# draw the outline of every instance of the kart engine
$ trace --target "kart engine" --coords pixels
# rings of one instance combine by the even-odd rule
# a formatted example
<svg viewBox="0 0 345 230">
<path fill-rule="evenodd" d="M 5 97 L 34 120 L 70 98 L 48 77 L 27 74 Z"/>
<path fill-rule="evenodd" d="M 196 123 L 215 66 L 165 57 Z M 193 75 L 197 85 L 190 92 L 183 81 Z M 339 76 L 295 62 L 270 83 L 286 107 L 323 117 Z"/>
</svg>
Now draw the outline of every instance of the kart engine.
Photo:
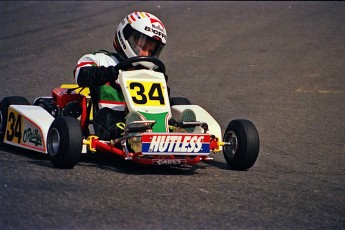
<svg viewBox="0 0 345 230">
<path fill-rule="evenodd" d="M 70 89 L 61 88 L 57 88 L 52 91 L 53 100 L 56 104 L 58 108 L 60 108 L 63 116 L 71 116 L 77 118 L 81 115 L 82 109 L 81 103 L 84 96 L 79 94 L 74 91 Z"/>
<path fill-rule="evenodd" d="M 33 104 L 36 105 L 40 106 L 43 108 L 53 116 L 55 117 L 62 116 L 71 116 L 77 118 L 81 115 L 82 111 L 82 100 L 84 96 L 77 93 L 70 89 L 60 88 L 55 88 L 52 93 L 52 97 L 41 97 L 34 100 Z"/>
</svg>

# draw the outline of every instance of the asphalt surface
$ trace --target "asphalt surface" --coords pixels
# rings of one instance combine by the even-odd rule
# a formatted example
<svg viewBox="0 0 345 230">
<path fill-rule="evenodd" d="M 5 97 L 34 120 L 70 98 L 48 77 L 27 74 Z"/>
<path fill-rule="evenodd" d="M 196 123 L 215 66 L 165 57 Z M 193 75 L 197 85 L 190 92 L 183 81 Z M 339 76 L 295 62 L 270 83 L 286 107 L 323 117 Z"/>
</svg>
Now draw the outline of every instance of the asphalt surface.
<svg viewBox="0 0 345 230">
<path fill-rule="evenodd" d="M 160 57 L 167 67 L 172 96 L 184 96 L 209 111 L 224 129 L 230 120 L 239 118 L 250 119 L 257 126 L 261 143 L 260 155 L 255 165 L 247 171 L 230 171 L 221 154 L 215 155 L 214 161 L 190 167 L 141 167 L 109 155 L 87 156 L 72 170 L 61 170 L 54 168 L 47 157 L 28 151 L 6 146 L 0 146 L 0 229 L 345 229 L 345 23 L 345 2 L 120 2 L 58 2 L 30 1 L 6 2 L 0 1 L 0 98 L 12 95 L 26 96 L 30 101 L 39 96 L 49 96 L 53 88 L 63 83 L 73 83 L 72 71 L 77 61 L 83 54 L 100 49 L 112 50 L 112 37 L 119 21 L 132 11 L 147 11 L 156 15 L 164 22 L 168 32 L 168 44 Z"/>
</svg>

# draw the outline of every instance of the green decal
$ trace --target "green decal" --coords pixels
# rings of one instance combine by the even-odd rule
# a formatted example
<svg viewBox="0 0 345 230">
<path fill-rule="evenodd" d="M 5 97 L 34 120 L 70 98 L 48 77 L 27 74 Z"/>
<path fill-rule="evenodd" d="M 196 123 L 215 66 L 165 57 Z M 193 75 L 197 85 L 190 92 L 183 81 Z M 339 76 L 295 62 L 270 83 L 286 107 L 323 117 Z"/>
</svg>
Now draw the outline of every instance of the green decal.
<svg viewBox="0 0 345 230">
<path fill-rule="evenodd" d="M 39 129 L 34 129 L 32 132 L 31 128 L 29 128 L 24 131 L 23 140 L 23 142 L 26 143 L 28 141 L 36 146 L 40 145 L 41 147 L 42 143 L 42 138 L 38 130 Z"/>
<path fill-rule="evenodd" d="M 155 132 L 166 132 L 168 125 L 166 118 L 168 114 L 168 112 L 159 113 L 155 114 L 138 111 L 141 114 L 148 120 L 155 120 L 156 122 L 154 126 L 152 131 Z"/>
</svg>

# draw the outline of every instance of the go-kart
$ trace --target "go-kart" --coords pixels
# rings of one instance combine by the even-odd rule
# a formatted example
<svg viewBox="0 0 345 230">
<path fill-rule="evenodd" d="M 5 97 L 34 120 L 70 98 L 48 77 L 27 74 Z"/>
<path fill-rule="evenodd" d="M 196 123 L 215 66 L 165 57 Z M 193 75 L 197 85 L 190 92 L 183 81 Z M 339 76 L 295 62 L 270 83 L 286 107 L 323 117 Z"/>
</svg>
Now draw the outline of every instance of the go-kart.
<svg viewBox="0 0 345 230">
<path fill-rule="evenodd" d="M 123 134 L 119 139 L 103 140 L 96 136 L 92 129 L 93 116 L 97 106 L 93 99 L 89 88 L 83 88 L 76 85 L 62 85 L 52 91 L 52 96 L 36 98 L 31 105 L 25 97 L 17 96 L 5 97 L 0 104 L 0 142 L 48 154 L 53 165 L 58 168 L 73 168 L 80 160 L 83 153 L 95 153 L 105 151 L 122 157 L 140 164 L 165 165 L 193 165 L 201 161 L 212 160 L 211 154 L 223 151 L 224 158 L 231 169 L 240 170 L 247 170 L 253 166 L 258 156 L 259 150 L 259 136 L 257 130 L 251 121 L 242 119 L 231 120 L 223 134 L 219 125 L 209 113 L 198 105 L 192 104 L 186 97 L 169 97 L 165 74 L 165 66 L 159 59 L 151 57 L 136 57 L 125 60 L 117 65 L 119 72 L 118 79 L 124 95 L 128 112 L 138 112 L 143 119 L 122 124 Z M 192 109 L 196 116 L 196 121 L 184 121 L 179 118 L 185 109 Z M 154 63 L 155 69 L 132 69 L 141 62 Z M 185 130 L 192 127 L 193 132 L 186 132 Z"/>
</svg>

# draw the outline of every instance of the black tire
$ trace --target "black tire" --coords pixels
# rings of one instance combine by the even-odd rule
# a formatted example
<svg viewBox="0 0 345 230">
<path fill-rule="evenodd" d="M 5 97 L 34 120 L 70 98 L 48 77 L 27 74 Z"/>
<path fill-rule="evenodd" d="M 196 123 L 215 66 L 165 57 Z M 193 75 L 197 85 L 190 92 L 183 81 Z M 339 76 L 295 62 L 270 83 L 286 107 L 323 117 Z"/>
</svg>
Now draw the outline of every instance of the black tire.
<svg viewBox="0 0 345 230">
<path fill-rule="evenodd" d="M 256 128 L 252 122 L 248 120 L 234 120 L 229 123 L 224 135 L 223 142 L 229 142 L 233 145 L 227 145 L 223 146 L 223 153 L 226 161 L 230 168 L 236 170 L 246 170 L 252 167 L 256 161 L 259 153 L 260 144 L 259 140 L 259 136 Z"/>
<path fill-rule="evenodd" d="M 176 105 L 191 105 L 191 101 L 190 103 L 189 99 L 182 97 L 171 97 L 170 101 L 171 105 L 171 106 Z"/>
<path fill-rule="evenodd" d="M 80 124 L 76 118 L 70 117 L 59 117 L 54 120 L 50 127 L 48 132 L 47 143 L 47 149 L 52 163 L 56 168 L 69 169 L 73 168 L 77 164 L 81 157 L 81 153 L 83 144 L 83 137 L 82 130 Z"/>
<path fill-rule="evenodd" d="M 12 96 L 8 97 L 5 97 L 0 103 L 0 143 L 2 143 L 4 139 L 4 135 L 6 127 L 7 121 L 7 117 L 8 109 L 10 105 L 30 105 L 29 101 L 24 97 L 18 96 Z"/>
</svg>

